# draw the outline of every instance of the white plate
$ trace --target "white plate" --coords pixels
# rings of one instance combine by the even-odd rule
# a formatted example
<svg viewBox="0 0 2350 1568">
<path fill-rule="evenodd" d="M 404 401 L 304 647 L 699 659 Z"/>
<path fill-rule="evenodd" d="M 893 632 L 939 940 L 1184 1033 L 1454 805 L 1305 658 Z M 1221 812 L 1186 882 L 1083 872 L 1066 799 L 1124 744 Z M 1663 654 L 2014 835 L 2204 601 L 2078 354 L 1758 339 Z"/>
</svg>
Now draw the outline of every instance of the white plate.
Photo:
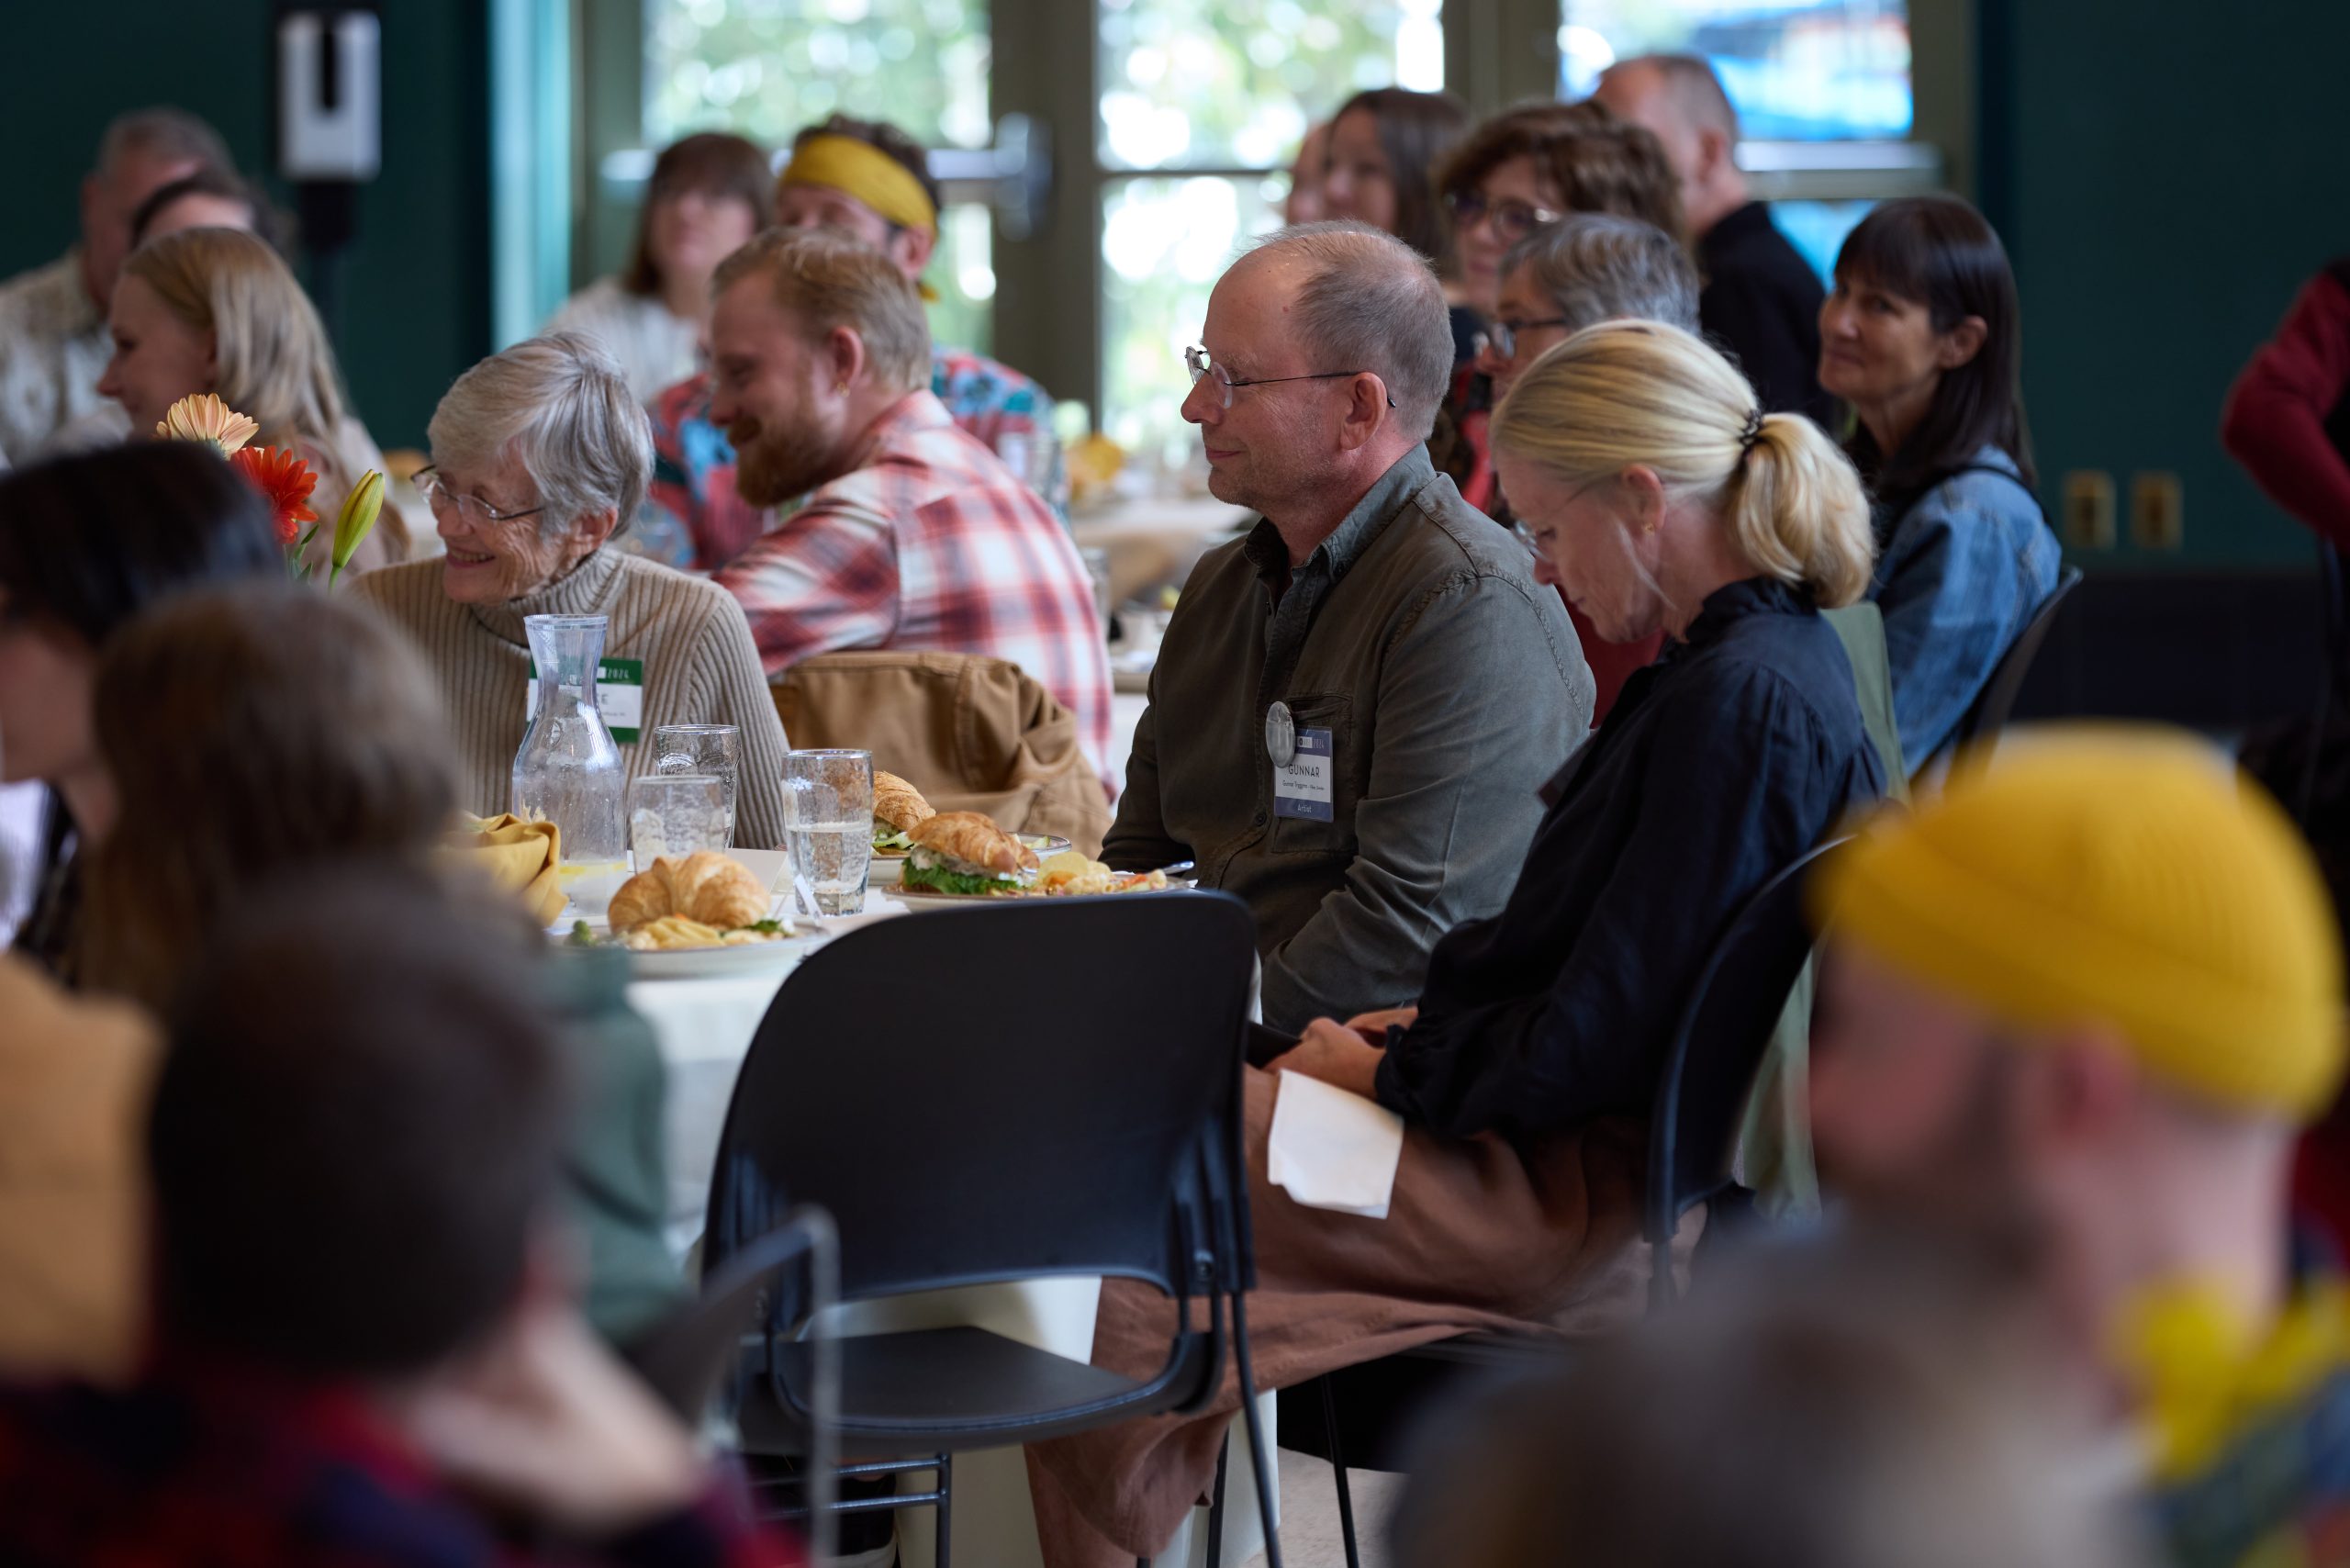
<svg viewBox="0 0 2350 1568">
<path fill-rule="evenodd" d="M 896 897 L 910 903 L 922 902 L 967 903 L 1024 902 L 1062 896 L 1142 897 L 1194 890 L 1197 885 L 1193 879 L 1176 879 L 1164 890 L 1138 890 L 1123 893 L 1095 895 L 1011 894 L 985 893 L 951 893 L 923 888 L 898 887 Z"/>
<path fill-rule="evenodd" d="M 640 980 L 681 980 L 760 974 L 795 966 L 822 938 L 811 936 L 791 936 L 772 941 L 723 946 L 665 951 L 629 951 L 632 976 Z"/>
</svg>

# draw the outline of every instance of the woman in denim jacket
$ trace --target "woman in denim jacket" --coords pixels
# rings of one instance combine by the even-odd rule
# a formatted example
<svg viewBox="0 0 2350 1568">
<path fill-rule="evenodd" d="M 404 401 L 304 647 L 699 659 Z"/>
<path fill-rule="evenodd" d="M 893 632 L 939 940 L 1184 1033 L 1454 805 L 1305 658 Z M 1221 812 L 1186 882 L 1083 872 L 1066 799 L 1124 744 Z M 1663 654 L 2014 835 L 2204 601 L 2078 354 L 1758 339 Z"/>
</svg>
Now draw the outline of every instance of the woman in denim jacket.
<svg viewBox="0 0 2350 1568">
<path fill-rule="evenodd" d="M 1873 490 L 1879 556 L 1872 596 L 1883 615 L 1904 758 L 1914 770 L 1947 741 L 2012 642 L 2058 581 L 2061 552 L 2039 503 L 2020 396 L 2019 307 L 2015 282 L 1998 237 L 1978 212 L 1960 199 L 1937 196 L 1880 204 L 1849 236 L 1838 256 L 1833 288 L 1822 308 L 1821 385 L 1851 404 L 1857 420 L 1847 449 Z"/>
</svg>

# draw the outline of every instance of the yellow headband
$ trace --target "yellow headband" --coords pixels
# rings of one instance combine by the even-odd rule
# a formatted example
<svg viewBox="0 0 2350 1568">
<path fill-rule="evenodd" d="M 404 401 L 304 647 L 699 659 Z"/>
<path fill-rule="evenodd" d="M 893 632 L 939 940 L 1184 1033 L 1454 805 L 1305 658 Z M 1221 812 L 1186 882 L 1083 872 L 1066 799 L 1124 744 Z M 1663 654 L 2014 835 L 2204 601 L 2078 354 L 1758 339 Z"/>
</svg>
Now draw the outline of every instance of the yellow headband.
<svg viewBox="0 0 2350 1568">
<path fill-rule="evenodd" d="M 811 185 L 833 189 L 855 198 L 894 225 L 936 233 L 936 208 L 919 179 L 901 162 L 874 145 L 845 135 L 827 134 L 810 138 L 796 149 L 779 181 L 779 186 Z"/>
</svg>

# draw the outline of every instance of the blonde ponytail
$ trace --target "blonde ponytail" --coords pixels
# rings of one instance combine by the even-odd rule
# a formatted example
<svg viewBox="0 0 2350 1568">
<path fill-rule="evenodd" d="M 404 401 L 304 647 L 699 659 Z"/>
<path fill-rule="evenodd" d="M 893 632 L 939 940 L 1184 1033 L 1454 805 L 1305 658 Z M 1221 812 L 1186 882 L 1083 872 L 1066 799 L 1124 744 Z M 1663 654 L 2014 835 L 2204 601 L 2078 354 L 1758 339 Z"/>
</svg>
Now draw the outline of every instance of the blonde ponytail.
<svg viewBox="0 0 2350 1568">
<path fill-rule="evenodd" d="M 1608 477 L 1638 465 L 1653 469 L 1669 491 L 1694 498 L 1713 511 L 1757 573 L 1808 588 L 1824 609 L 1850 604 L 1865 594 L 1873 571 L 1875 546 L 1865 496 L 1852 465 L 1818 428 L 1799 415 L 1772 414 L 1755 422 L 1756 398 L 1749 384 L 1720 355 L 1691 333 L 1662 322 L 1617 319 L 1583 330 L 1548 352 L 1523 376 L 1492 418 L 1493 448 L 1539 466 L 1570 486 Z"/>
</svg>

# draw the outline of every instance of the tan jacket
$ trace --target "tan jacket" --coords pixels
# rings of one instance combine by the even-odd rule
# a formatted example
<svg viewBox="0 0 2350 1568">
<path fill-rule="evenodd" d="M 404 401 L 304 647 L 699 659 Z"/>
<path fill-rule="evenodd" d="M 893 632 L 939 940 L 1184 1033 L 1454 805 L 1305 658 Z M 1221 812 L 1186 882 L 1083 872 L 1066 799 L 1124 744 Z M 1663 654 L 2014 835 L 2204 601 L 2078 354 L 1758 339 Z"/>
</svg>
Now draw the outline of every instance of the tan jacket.
<svg viewBox="0 0 2350 1568">
<path fill-rule="evenodd" d="M 1008 830 L 1062 834 L 1089 855 L 1098 855 L 1112 816 L 1102 785 L 1080 745 L 1076 717 L 1040 685 L 1008 661 L 969 655 L 888 650 L 822 655 L 793 665 L 774 688 L 776 706 L 795 747 L 871 750 L 876 767 L 909 779 L 938 810 L 982 812 Z"/>
<path fill-rule="evenodd" d="M 0 956 L 0 1375 L 12 1379 L 68 1375 L 110 1381 L 129 1374 L 143 1331 L 145 1233 L 144 1121 L 158 1055 L 156 1036 L 141 1014 L 124 1004 L 74 1000 L 21 960 Z"/>
</svg>

